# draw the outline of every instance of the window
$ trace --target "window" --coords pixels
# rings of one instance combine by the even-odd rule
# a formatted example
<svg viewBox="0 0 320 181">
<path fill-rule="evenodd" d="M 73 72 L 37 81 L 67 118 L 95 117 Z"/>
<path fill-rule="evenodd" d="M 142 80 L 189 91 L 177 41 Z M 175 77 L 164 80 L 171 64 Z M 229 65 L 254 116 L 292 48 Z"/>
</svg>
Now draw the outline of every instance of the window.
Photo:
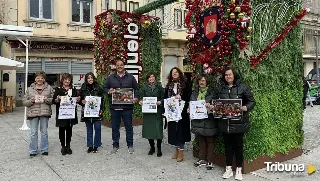
<svg viewBox="0 0 320 181">
<path fill-rule="evenodd" d="M 92 0 L 72 0 L 72 22 L 85 23 L 91 23 L 92 7 Z"/>
<path fill-rule="evenodd" d="M 165 21 L 164 20 L 164 13 L 163 13 L 164 11 L 164 7 L 161 7 L 161 8 L 154 10 L 151 11 L 147 14 L 150 16 L 154 16 L 160 18 L 161 22 Z"/>
<path fill-rule="evenodd" d="M 184 10 L 184 17 L 182 22 L 184 27 L 187 28 L 186 24 L 184 22 L 187 15 L 189 11 L 188 10 Z"/>
<path fill-rule="evenodd" d="M 313 62 L 313 68 L 316 68 L 316 62 Z"/>
<path fill-rule="evenodd" d="M 127 1 L 125 0 L 117 0 L 116 3 L 116 9 L 119 10 L 123 11 L 127 11 Z"/>
<path fill-rule="evenodd" d="M 136 9 L 139 8 L 139 2 L 135 2 L 129 1 L 129 12 L 131 12 Z"/>
<path fill-rule="evenodd" d="M 110 0 L 105 0 L 105 9 L 108 10 L 109 10 L 110 7 L 108 6 L 110 6 L 109 1 Z"/>
<path fill-rule="evenodd" d="M 182 28 L 182 10 L 180 9 L 174 9 L 174 27 L 181 28 Z"/>
<path fill-rule="evenodd" d="M 52 5 L 52 0 L 29 0 L 29 17 L 31 18 L 38 19 L 42 19 L 51 20 L 53 15 L 52 14 L 53 10 Z"/>
</svg>

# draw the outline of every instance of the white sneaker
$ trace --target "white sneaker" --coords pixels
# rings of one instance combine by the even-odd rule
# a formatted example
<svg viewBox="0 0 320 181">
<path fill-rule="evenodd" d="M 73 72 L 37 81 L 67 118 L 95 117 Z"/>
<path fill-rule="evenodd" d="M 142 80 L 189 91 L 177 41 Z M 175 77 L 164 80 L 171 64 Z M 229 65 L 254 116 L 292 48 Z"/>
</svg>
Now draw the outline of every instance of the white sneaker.
<svg viewBox="0 0 320 181">
<path fill-rule="evenodd" d="M 237 167 L 236 170 L 235 180 L 242 180 L 243 179 L 242 174 L 242 168 L 241 167 Z"/>
<path fill-rule="evenodd" d="M 232 167 L 230 166 L 226 166 L 226 170 L 222 177 L 222 178 L 227 179 L 233 176 L 233 174 Z"/>
</svg>

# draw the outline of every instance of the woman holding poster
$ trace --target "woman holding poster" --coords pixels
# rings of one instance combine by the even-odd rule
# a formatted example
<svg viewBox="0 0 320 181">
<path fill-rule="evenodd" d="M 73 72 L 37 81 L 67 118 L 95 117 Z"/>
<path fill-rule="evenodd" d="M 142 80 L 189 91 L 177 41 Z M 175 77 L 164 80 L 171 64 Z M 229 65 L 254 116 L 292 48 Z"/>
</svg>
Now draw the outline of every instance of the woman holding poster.
<svg viewBox="0 0 320 181">
<path fill-rule="evenodd" d="M 184 152 L 185 142 L 191 141 L 190 126 L 190 120 L 187 111 L 189 104 L 192 86 L 188 84 L 185 77 L 180 69 L 176 67 L 171 69 L 168 78 L 168 82 L 165 89 L 164 99 L 174 97 L 177 99 L 185 101 L 185 104 L 181 112 L 182 119 L 178 121 L 172 121 L 168 122 L 168 143 L 175 146 L 176 150 L 171 159 L 177 159 L 177 162 L 182 162 L 184 158 Z"/>
<path fill-rule="evenodd" d="M 81 122 L 85 122 L 86 123 L 87 135 L 87 146 L 88 148 L 87 153 L 94 152 L 92 153 L 97 153 L 97 149 L 101 146 L 101 127 L 102 115 L 104 106 L 103 103 L 103 99 L 104 91 L 97 81 L 97 80 L 93 73 L 92 72 L 85 74 L 85 81 L 82 85 L 80 90 L 81 104 L 83 108 L 82 107 L 81 118 Z M 94 128 L 95 135 L 93 139 L 93 137 L 93 128 Z M 97 112 L 97 115 L 91 113 L 89 112 L 93 112 L 93 113 Z M 98 100 L 99 98 L 99 102 L 93 100 Z M 85 107 L 87 107 L 86 111 Z"/>
<path fill-rule="evenodd" d="M 221 79 L 220 84 L 217 88 L 214 94 L 214 99 L 238 99 L 242 100 L 242 119 L 238 120 L 228 119 L 219 119 L 218 126 L 219 124 L 219 131 L 222 132 L 224 141 L 225 148 L 226 162 L 226 171 L 222 177 L 226 179 L 233 176 L 232 165 L 234 155 L 236 159 L 236 173 L 235 180 L 242 180 L 243 151 L 244 146 L 243 142 L 243 138 L 244 134 L 249 130 L 249 112 L 254 108 L 255 102 L 253 95 L 250 88 L 244 83 L 240 79 L 239 74 L 229 67 L 226 67 L 223 72 Z"/>
<path fill-rule="evenodd" d="M 42 155 L 48 155 L 48 135 L 47 131 L 49 118 L 51 117 L 52 113 L 51 105 L 52 103 L 53 90 L 51 86 L 46 82 L 46 74 L 43 72 L 39 72 L 35 74 L 35 83 L 32 83 L 30 87 L 27 89 L 26 93 L 23 98 L 23 105 L 27 107 L 27 119 L 30 120 L 30 124 L 31 130 L 30 137 L 29 152 L 31 157 L 37 156 L 38 150 L 38 129 L 40 124 L 41 141 L 40 142 L 40 150 Z"/>
<path fill-rule="evenodd" d="M 208 114 L 208 117 L 203 119 L 195 119 L 191 120 L 191 132 L 198 136 L 199 140 L 199 160 L 193 164 L 197 167 L 206 165 L 207 170 L 212 170 L 214 166 L 213 167 L 214 141 L 214 136 L 218 134 L 218 126 L 216 121 L 213 117 L 213 114 Z M 190 101 L 205 101 L 202 103 L 206 105 L 202 106 L 205 108 L 209 107 L 213 97 L 213 89 L 207 87 L 207 83 L 208 83 L 206 75 L 200 75 L 197 80 L 198 80 L 198 85 L 193 91 L 191 96 Z M 191 102 L 189 106 L 192 106 Z M 188 111 L 189 113 L 189 108 Z"/>
<path fill-rule="evenodd" d="M 143 118 L 142 137 L 148 139 L 150 146 L 150 150 L 148 154 L 149 155 L 153 155 L 155 152 L 155 145 L 154 140 L 157 140 L 157 156 L 160 157 L 162 156 L 161 146 L 163 137 L 163 122 L 162 113 L 163 111 L 161 106 L 160 106 L 163 100 L 164 92 L 164 90 L 160 83 L 158 83 L 155 75 L 151 73 L 149 73 L 146 78 L 147 82 L 144 85 L 142 89 L 142 98 L 143 98 L 139 103 L 140 105 L 147 106 L 143 104 L 145 103 L 146 105 L 148 100 L 144 100 L 150 98 L 150 99 L 155 98 L 156 104 L 156 105 L 155 109 L 156 113 L 144 113 L 143 111 Z M 154 105 L 149 105 L 149 107 L 154 108 Z"/>
<path fill-rule="evenodd" d="M 80 97 L 75 87 L 73 87 L 73 79 L 72 75 L 68 73 L 64 73 L 61 78 L 60 83 L 60 87 L 56 87 L 53 98 L 53 104 L 56 104 L 56 127 L 59 127 L 59 137 L 62 148 L 61 149 L 61 154 L 64 155 L 68 154 L 72 154 L 72 151 L 70 147 L 71 140 L 72 134 L 72 126 L 78 123 L 76 106 L 76 102 L 80 102 Z M 66 110 L 67 109 L 66 114 L 62 114 L 61 112 Z"/>
</svg>

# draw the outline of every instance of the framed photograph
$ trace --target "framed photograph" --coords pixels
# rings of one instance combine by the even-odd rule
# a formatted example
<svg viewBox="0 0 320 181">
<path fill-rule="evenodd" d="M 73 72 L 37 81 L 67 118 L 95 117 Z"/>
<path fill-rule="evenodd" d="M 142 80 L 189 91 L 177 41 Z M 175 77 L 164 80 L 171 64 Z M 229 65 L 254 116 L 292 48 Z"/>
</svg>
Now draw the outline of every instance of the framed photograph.
<svg viewBox="0 0 320 181">
<path fill-rule="evenodd" d="M 213 112 L 214 118 L 220 118 L 225 119 L 240 120 L 242 117 L 242 100 L 240 99 L 216 99 L 212 101 L 212 106 L 213 104 L 214 108 Z"/>
<path fill-rule="evenodd" d="M 115 89 L 115 91 L 112 95 L 112 104 L 132 104 L 134 103 L 133 99 L 134 101 L 134 92 L 132 88 L 117 88 L 119 89 Z"/>
</svg>

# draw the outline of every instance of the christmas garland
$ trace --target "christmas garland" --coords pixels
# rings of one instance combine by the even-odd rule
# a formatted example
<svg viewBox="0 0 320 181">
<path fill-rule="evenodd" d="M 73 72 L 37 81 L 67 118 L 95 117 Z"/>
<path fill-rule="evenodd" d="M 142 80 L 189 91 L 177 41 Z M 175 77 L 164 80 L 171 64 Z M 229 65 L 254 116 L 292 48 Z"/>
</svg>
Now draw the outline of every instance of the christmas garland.
<svg viewBox="0 0 320 181">
<path fill-rule="evenodd" d="M 304 9 L 301 13 L 296 16 L 294 20 L 290 22 L 276 38 L 256 57 L 250 57 L 251 65 L 251 67 L 252 69 L 256 67 L 269 52 L 273 49 L 284 39 L 294 26 L 296 26 L 302 19 L 307 13 L 309 11 L 308 9 Z"/>
<path fill-rule="evenodd" d="M 133 11 L 134 13 L 141 14 L 147 13 L 151 11 L 171 3 L 178 1 L 179 0 L 158 0 L 154 1 L 145 5 L 134 10 Z"/>
</svg>

